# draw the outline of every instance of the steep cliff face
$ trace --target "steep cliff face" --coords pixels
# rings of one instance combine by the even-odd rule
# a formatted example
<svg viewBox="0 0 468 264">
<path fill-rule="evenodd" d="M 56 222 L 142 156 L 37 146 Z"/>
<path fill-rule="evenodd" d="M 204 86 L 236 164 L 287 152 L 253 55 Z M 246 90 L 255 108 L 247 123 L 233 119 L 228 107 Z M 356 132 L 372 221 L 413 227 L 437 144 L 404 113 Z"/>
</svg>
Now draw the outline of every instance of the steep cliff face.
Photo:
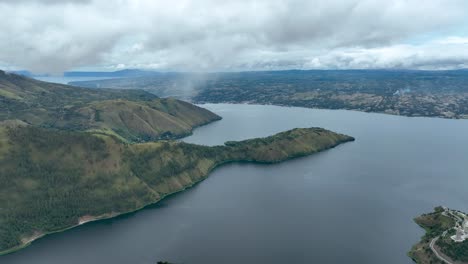
<svg viewBox="0 0 468 264">
<path fill-rule="evenodd" d="M 0 126 L 0 185 L 4 186 L 0 191 L 0 207 L 2 211 L 0 218 L 0 251 L 4 253 L 21 248 L 42 235 L 69 228 L 90 220 L 109 217 L 136 210 L 158 201 L 169 194 L 180 191 L 206 178 L 212 169 L 227 162 L 246 161 L 272 163 L 321 151 L 354 139 L 348 136 L 318 128 L 296 129 L 265 138 L 248 140 L 239 142 L 229 142 L 222 146 L 207 147 L 174 141 L 162 141 L 134 144 L 125 143 L 116 136 L 102 134 L 53 130 L 27 126 L 20 122 L 10 122 Z"/>
</svg>

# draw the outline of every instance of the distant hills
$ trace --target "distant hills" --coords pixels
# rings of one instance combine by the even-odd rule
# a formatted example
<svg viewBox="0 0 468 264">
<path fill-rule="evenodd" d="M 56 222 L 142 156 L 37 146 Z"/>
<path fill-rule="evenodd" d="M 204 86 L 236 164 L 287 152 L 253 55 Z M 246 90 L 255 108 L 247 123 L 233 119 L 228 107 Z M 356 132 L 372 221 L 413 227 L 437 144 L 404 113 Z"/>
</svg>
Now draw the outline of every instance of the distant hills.
<svg viewBox="0 0 468 264">
<path fill-rule="evenodd" d="M 328 109 L 344 109 L 409 116 L 417 116 L 468 119 L 468 70 L 438 71 L 392 70 L 290 70 L 284 71 L 214 73 L 194 73 L 166 74 L 94 81 L 72 82 L 73 85 L 85 87 L 125 89 L 142 89 L 162 97 L 171 96 L 188 100 L 197 103 L 236 103 L 267 104 Z"/>
<path fill-rule="evenodd" d="M 93 88 L 131 89 L 144 90 L 160 97 L 172 97 L 197 103 L 236 103 L 267 104 L 327 109 L 345 109 L 408 116 L 436 117 L 458 119 L 468 119 L 468 69 L 441 71 L 402 70 L 299 70 L 203 73 L 189 72 L 160 72 L 128 69 L 114 72 L 65 72 L 64 77 L 83 77 L 106 78 L 105 80 L 73 81 L 70 85 Z M 29 72 L 19 72 L 28 76 Z"/>
</svg>

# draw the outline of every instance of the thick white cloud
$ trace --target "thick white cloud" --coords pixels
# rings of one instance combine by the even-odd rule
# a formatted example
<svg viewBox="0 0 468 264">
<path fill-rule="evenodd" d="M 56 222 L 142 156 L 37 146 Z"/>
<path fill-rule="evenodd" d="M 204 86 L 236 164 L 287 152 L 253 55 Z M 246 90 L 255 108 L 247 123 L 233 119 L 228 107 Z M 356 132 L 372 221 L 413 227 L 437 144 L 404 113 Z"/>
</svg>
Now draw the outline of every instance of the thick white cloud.
<svg viewBox="0 0 468 264">
<path fill-rule="evenodd" d="M 325 54 L 313 57 L 303 65 L 303 68 L 312 68 L 325 69 L 330 68 L 353 69 L 391 68 L 404 69 L 414 69 L 437 70 L 464 68 L 468 68 L 468 44 L 440 44 L 436 42 L 431 42 L 421 45 L 395 45 L 369 49 L 355 48 L 334 50 Z M 448 39 L 444 39 L 439 41 L 444 43 Z"/>
<path fill-rule="evenodd" d="M 237 0 L 195 0 L 191 1 L 125 0 L 110 1 L 98 0 L 32 0 L 10 1 L 0 0 L 0 11 L 3 21 L 0 25 L 0 63 L 41 72 L 59 72 L 78 67 L 93 67 L 120 68 L 125 67 L 152 68 L 166 70 L 250 70 L 296 68 L 454 68 L 468 64 L 467 45 L 463 36 L 451 36 L 468 18 L 468 0 L 430 0 L 422 2 L 418 0 L 266 0 L 249 1 Z M 419 38 L 427 40 L 414 43 Z"/>
</svg>

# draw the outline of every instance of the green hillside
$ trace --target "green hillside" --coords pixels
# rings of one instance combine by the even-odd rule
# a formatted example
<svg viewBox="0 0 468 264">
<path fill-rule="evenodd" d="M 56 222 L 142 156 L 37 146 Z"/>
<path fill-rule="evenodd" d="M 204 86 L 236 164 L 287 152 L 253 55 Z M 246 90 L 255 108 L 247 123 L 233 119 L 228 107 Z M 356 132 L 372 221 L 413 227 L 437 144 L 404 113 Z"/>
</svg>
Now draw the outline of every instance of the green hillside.
<svg viewBox="0 0 468 264">
<path fill-rule="evenodd" d="M 118 135 L 126 140 L 138 142 L 150 140 L 176 138 L 190 134 L 193 128 L 219 119 L 220 117 L 204 109 L 176 99 L 160 99 L 147 92 L 136 90 L 91 89 L 44 82 L 13 74 L 8 74 L 0 70 L 0 121 L 15 119 L 32 125 L 49 128 L 55 128 L 63 130 L 72 130 L 85 131 L 89 130 L 98 131 L 102 133 Z"/>
<path fill-rule="evenodd" d="M 0 206 L 0 252 L 5 253 L 20 249 L 39 237 L 75 226 L 87 221 L 110 217 L 120 214 L 133 211 L 158 201 L 169 194 L 180 191 L 204 179 L 213 168 L 227 162 L 246 161 L 267 163 L 278 162 L 291 158 L 315 153 L 355 139 L 351 137 L 318 128 L 296 129 L 270 137 L 237 142 L 229 142 L 225 145 L 212 147 L 195 145 L 174 141 L 162 141 L 134 144 L 123 143 L 117 136 L 85 132 L 76 132 L 41 128 L 27 125 L 20 121 L 8 121 L 0 124 Z M 112 115 L 101 117 L 112 119 Z"/>
</svg>

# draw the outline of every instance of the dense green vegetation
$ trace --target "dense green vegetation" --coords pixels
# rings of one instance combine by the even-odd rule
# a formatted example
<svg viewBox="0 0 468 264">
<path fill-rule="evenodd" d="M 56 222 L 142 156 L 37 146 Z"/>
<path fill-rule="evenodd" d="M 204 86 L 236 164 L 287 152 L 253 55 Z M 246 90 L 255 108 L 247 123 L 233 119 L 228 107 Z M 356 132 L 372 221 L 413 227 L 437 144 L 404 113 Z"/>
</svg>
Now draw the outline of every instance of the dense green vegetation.
<svg viewBox="0 0 468 264">
<path fill-rule="evenodd" d="M 122 90 L 81 88 L 38 81 L 25 77 L 0 71 L 0 121 L 5 120 L 17 119 L 29 124 L 42 127 L 76 131 L 85 131 L 90 130 L 106 134 L 113 134 L 132 142 L 140 142 L 149 140 L 178 138 L 190 134 L 193 128 L 221 118 L 209 111 L 185 102 L 174 99 L 160 99 L 147 92 L 135 90 Z"/>
<path fill-rule="evenodd" d="M 414 221 L 426 231 L 425 235 L 421 238 L 421 241 L 414 246 L 408 254 L 416 263 L 439 263 L 443 264 L 443 262 L 437 258 L 430 248 L 429 245 L 433 239 L 438 237 L 437 241 L 435 244 L 438 251 L 458 263 L 463 263 L 468 262 L 468 240 L 458 244 L 449 237 L 456 233 L 453 228 L 456 222 L 453 218 L 446 215 L 441 207 L 436 207 L 433 213 L 424 214 L 416 218 Z M 447 234 L 443 236 L 445 230 Z"/>
<path fill-rule="evenodd" d="M 446 239 L 441 239 L 437 241 L 437 245 L 441 250 L 442 252 L 453 260 L 465 263 L 468 263 L 468 241 L 466 241 L 459 243 L 454 243 L 453 241 Z"/>
<path fill-rule="evenodd" d="M 426 232 L 425 237 L 429 238 L 433 238 L 442 234 L 446 230 L 454 226 L 455 224 L 454 220 L 442 214 L 443 211 L 441 211 L 436 208 L 434 212 L 428 214 L 424 214 L 416 218 L 415 217 L 415 222 L 420 226 L 424 228 Z"/>
<path fill-rule="evenodd" d="M 209 102 L 214 103 L 243 103 L 266 104 L 332 109 L 349 109 L 370 112 L 375 112 L 409 116 L 425 116 L 451 118 L 468 118 L 468 71 L 464 70 L 452 71 L 419 71 L 397 70 L 326 70 L 298 71 L 289 71 L 228 73 L 195 74 L 171 73 L 143 77 L 80 82 L 74 84 L 86 87 L 97 87 L 143 89 L 159 96 L 175 96 L 199 103 Z"/>
<path fill-rule="evenodd" d="M 36 238 L 45 234 L 69 228 L 86 221 L 108 217 L 136 210 L 144 206 L 158 201 L 167 195 L 184 189 L 205 178 L 212 169 L 221 164 L 235 161 L 276 162 L 320 151 L 354 139 L 353 138 L 318 128 L 296 129 L 265 138 L 236 142 L 230 142 L 223 146 L 201 146 L 174 141 L 163 141 L 134 144 L 125 143 L 116 136 L 97 133 L 67 131 L 30 126 L 20 121 L 8 121 L 0 124 L 0 211 L 0 249 L 3 253 L 20 248 Z"/>
</svg>

